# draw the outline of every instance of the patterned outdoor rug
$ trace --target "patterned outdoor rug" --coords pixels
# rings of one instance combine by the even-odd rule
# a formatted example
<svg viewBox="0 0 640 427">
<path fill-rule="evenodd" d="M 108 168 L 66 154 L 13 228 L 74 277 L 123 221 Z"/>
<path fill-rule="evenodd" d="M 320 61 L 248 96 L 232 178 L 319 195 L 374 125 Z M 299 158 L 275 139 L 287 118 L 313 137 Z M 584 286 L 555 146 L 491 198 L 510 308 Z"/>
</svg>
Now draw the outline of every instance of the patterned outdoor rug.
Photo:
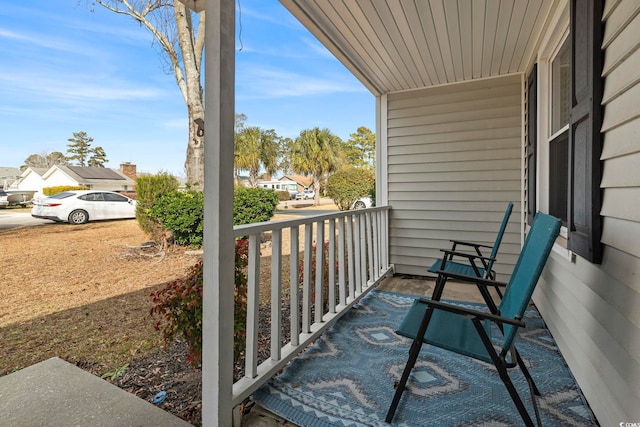
<svg viewBox="0 0 640 427">
<path fill-rule="evenodd" d="M 254 399 L 265 408 L 300 426 L 387 426 L 384 419 L 394 392 L 393 383 L 399 379 L 407 359 L 410 340 L 399 336 L 394 332 L 415 296 L 379 291 L 373 291 L 365 297 L 302 355 L 291 362 L 282 374 L 269 381 L 254 394 Z M 516 408 L 492 365 L 425 345 L 416 364 L 393 421 L 394 426 L 507 426 L 523 424 Z M 524 319 L 527 325 L 518 338 L 517 346 L 543 396 L 538 400 L 543 426 L 597 426 L 596 421 L 537 311 L 530 307 Z M 518 368 L 510 369 L 511 377 L 534 418 L 526 381 Z"/>
</svg>

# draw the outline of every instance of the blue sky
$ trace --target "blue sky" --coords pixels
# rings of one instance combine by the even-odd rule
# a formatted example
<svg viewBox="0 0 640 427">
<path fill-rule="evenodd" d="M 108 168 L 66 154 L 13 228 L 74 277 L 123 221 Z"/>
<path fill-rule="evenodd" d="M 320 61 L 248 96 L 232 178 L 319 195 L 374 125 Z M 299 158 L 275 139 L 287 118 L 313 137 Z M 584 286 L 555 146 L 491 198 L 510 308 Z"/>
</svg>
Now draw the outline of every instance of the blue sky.
<svg viewBox="0 0 640 427">
<path fill-rule="evenodd" d="M 123 162 L 135 163 L 142 172 L 166 171 L 182 176 L 188 132 L 186 107 L 172 74 L 165 73 L 162 61 L 149 33 L 129 17 L 115 14 L 97 5 L 92 13 L 82 0 L 0 0 L 0 167 L 19 167 L 30 154 L 67 150 L 68 140 L 74 132 L 84 131 L 94 139 L 93 145 L 105 148 L 109 162 L 106 166 L 116 168 Z M 275 0 L 241 0 L 242 51 L 237 37 L 236 74 L 236 112 L 248 115 L 247 125 L 273 129 L 281 136 L 295 138 L 301 130 L 318 126 L 327 128 L 345 140 L 361 125 L 374 130 L 375 121 L 374 98 L 290 13 Z"/>
</svg>

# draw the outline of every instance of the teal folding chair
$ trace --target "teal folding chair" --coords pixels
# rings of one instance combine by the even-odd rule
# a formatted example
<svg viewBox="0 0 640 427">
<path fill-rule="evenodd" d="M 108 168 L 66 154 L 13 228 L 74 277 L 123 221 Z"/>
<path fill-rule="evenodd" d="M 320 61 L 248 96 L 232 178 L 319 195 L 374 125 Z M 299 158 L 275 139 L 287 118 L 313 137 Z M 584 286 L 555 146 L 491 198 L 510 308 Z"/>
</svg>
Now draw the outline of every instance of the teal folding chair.
<svg viewBox="0 0 640 427">
<path fill-rule="evenodd" d="M 479 277 L 487 279 L 495 280 L 495 273 L 493 270 L 493 265 L 495 261 L 510 217 L 513 210 L 513 203 L 509 202 L 505 211 L 501 225 L 499 229 L 493 246 L 457 240 L 450 240 L 452 247 L 450 250 L 441 250 L 445 254 L 441 259 L 437 259 L 429 268 L 428 271 L 436 274 L 440 271 L 445 271 L 462 275 Z M 481 295 L 492 312 L 496 311 L 496 304 L 484 283 L 476 283 Z M 442 293 L 448 277 L 439 274 L 434 289 L 432 300 L 438 300 Z M 473 248 L 475 253 L 460 252 L 459 247 Z M 502 298 L 502 292 L 498 283 L 493 285 L 500 298 Z M 482 250 L 491 249 L 490 255 L 487 257 L 483 255 Z M 461 258 L 464 262 L 454 261 Z"/>
<path fill-rule="evenodd" d="M 551 216 L 537 212 L 500 304 L 495 313 L 482 312 L 463 307 L 422 298 L 416 299 L 396 332 L 400 335 L 413 339 L 408 360 L 398 385 L 385 421 L 391 423 L 411 372 L 416 362 L 423 343 L 430 344 L 466 356 L 494 364 L 518 411 L 526 426 L 534 426 L 533 421 L 509 376 L 508 369 L 519 366 L 528 382 L 535 414 L 539 425 L 541 424 L 535 397 L 540 394 L 516 349 L 514 343 L 518 329 L 526 326 L 522 320 L 530 299 L 547 260 L 554 242 L 559 233 L 561 221 Z M 493 280 L 442 271 L 437 272 L 442 275 L 473 283 L 483 282 L 487 285 L 493 285 Z M 491 322 L 496 323 L 500 332 L 500 337 L 492 337 Z M 499 352 L 493 347 L 499 344 Z"/>
</svg>

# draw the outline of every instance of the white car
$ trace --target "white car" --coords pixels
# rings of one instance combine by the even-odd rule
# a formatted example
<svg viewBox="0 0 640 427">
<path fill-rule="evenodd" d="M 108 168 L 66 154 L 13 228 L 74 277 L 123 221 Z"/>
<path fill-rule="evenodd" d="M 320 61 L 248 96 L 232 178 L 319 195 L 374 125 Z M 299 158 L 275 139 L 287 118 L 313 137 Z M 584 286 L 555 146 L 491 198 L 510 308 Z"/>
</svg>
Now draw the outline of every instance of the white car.
<svg viewBox="0 0 640 427">
<path fill-rule="evenodd" d="M 68 222 L 72 224 L 82 224 L 89 221 L 114 219 L 135 218 L 136 208 L 136 201 L 116 192 L 92 190 L 75 190 L 61 193 L 41 199 L 34 200 L 34 204 L 31 213 L 32 217 L 52 220 L 58 222 Z"/>
<path fill-rule="evenodd" d="M 314 199 L 315 195 L 315 194 L 314 190 L 308 189 L 310 190 L 305 190 L 301 193 L 297 193 L 296 198 L 298 200 L 305 199 L 303 200 L 310 199 Z"/>
</svg>

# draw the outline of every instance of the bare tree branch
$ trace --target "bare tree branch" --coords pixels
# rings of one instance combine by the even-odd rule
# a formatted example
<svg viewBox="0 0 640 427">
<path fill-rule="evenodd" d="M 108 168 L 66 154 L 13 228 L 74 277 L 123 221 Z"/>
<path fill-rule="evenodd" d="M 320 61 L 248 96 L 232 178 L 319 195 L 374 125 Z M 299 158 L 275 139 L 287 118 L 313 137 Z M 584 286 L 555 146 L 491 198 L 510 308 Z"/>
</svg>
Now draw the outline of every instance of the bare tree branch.
<svg viewBox="0 0 640 427">
<path fill-rule="evenodd" d="M 204 50 L 205 24 L 205 12 L 196 15 L 180 2 L 171 0 L 92 0 L 90 4 L 97 4 L 114 13 L 130 16 L 153 35 L 153 43 L 159 45 L 162 51 L 161 57 L 166 61 L 167 67 L 174 76 L 187 108 L 189 119 L 189 138 L 185 166 L 188 181 L 192 183 L 203 183 L 204 138 L 195 125 L 196 119 L 204 119 L 204 104 L 201 80 L 201 73 Z M 194 27 L 194 16 L 197 16 L 197 27 Z"/>
</svg>

